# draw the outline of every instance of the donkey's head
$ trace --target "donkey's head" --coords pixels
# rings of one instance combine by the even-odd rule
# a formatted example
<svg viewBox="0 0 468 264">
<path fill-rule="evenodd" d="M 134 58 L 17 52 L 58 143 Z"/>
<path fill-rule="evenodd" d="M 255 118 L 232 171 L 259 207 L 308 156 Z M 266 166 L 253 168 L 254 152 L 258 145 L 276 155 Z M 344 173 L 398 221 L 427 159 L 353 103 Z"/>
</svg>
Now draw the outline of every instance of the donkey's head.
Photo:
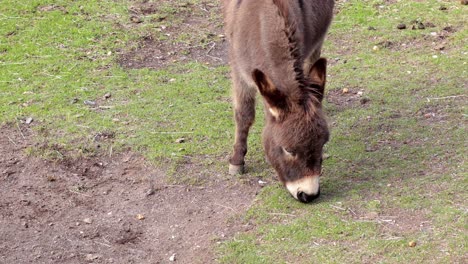
<svg viewBox="0 0 468 264">
<path fill-rule="evenodd" d="M 321 173 L 323 145 L 329 140 L 329 133 L 326 121 L 321 109 L 321 102 L 323 98 L 326 76 L 326 60 L 321 58 L 314 64 L 306 77 L 294 87 L 282 87 L 273 82 L 274 81 L 257 68 L 252 74 L 254 80 L 258 87 L 267 108 L 267 119 L 263 134 L 263 142 L 267 158 L 278 173 L 279 177 L 293 197 L 302 202 L 310 202 L 319 196 L 320 192 L 319 179 Z"/>
</svg>

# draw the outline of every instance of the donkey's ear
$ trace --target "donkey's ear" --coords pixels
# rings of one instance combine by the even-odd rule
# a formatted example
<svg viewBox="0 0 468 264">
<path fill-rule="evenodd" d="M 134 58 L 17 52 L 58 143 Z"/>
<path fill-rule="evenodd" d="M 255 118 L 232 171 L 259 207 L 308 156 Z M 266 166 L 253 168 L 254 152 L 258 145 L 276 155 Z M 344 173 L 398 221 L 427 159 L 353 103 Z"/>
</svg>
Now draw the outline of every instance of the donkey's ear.
<svg viewBox="0 0 468 264">
<path fill-rule="evenodd" d="M 323 99 L 324 92 L 326 80 L 326 74 L 327 60 L 324 58 L 319 58 L 314 64 L 311 68 L 309 73 L 309 77 L 313 84 L 318 85 L 318 87 L 316 87 L 317 97 L 320 101 Z"/>
<path fill-rule="evenodd" d="M 277 89 L 269 77 L 260 70 L 256 69 L 252 72 L 252 77 L 256 84 L 262 96 L 265 100 L 270 108 L 270 112 L 276 119 L 283 113 L 287 106 L 287 99 L 284 93 Z"/>
</svg>

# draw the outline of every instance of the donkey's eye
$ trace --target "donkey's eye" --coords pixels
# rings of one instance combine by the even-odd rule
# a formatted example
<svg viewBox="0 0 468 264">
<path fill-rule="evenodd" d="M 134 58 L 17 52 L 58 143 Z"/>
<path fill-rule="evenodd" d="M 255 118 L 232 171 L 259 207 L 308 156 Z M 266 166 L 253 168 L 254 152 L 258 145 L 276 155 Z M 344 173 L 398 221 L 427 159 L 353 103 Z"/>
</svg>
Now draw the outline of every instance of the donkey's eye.
<svg viewBox="0 0 468 264">
<path fill-rule="evenodd" d="M 296 154 L 294 151 L 287 149 L 283 147 L 282 148 L 282 149 L 286 155 L 293 157 L 297 155 Z"/>
</svg>

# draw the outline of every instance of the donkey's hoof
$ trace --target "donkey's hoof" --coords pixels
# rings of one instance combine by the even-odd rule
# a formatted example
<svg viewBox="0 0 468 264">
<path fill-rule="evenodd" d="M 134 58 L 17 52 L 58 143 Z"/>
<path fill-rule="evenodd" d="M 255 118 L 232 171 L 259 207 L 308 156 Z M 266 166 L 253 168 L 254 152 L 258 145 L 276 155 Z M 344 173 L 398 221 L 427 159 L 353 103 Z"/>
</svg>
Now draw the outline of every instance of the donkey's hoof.
<svg viewBox="0 0 468 264">
<path fill-rule="evenodd" d="M 232 175 L 243 174 L 244 172 L 244 165 L 237 165 L 229 164 L 229 174 Z"/>
</svg>

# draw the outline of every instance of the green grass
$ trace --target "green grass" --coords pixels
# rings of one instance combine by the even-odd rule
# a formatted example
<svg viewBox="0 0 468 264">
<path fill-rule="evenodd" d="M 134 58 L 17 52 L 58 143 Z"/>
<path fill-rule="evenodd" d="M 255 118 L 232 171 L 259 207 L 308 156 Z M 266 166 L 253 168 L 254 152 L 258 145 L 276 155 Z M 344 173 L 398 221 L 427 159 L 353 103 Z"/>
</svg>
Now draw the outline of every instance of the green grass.
<svg viewBox="0 0 468 264">
<path fill-rule="evenodd" d="M 333 136 L 325 149 L 331 157 L 326 160 L 321 199 L 316 203 L 306 206 L 292 199 L 280 184 L 273 183 L 263 189 L 242 219 L 254 225 L 254 229 L 223 242 L 216 249 L 219 262 L 225 263 L 463 263 L 467 257 L 466 191 L 468 184 L 466 174 L 466 76 L 466 8 L 457 1 L 338 1 L 339 8 L 322 54 L 330 59 L 327 91 L 362 90 L 369 103 L 362 105 L 350 95 L 333 92 L 334 96 L 353 99 L 348 106 L 324 102 Z M 184 27 L 172 38 L 159 31 L 161 25 L 179 26 L 183 21 L 182 16 L 191 12 L 190 5 L 199 5 L 201 1 L 178 1 L 176 5 L 162 2 L 156 14 L 144 16 L 138 26 L 130 23 L 132 1 L 3 1 L 0 7 L 0 123 L 14 125 L 27 117 L 32 117 L 40 148 L 28 148 L 28 154 L 59 160 L 65 155 L 91 155 L 97 152 L 123 151 L 130 147 L 167 170 L 169 183 L 203 184 L 211 179 L 194 178 L 183 168 L 187 159 L 196 165 L 196 173 L 226 177 L 226 160 L 231 150 L 234 129 L 230 99 L 228 66 L 212 66 L 197 62 L 177 63 L 158 70 L 122 68 L 117 62 L 120 54 L 135 48 L 142 37 L 148 36 L 186 45 L 202 43 L 207 38 L 206 31 L 184 32 Z M 248 174 L 240 178 L 266 177 L 270 181 L 275 172 L 265 163 L 260 140 L 264 114 L 259 103 L 257 121 L 249 137 Z M 214 10 L 207 14 L 209 24 L 216 29 L 221 23 L 220 14 Z M 419 30 L 411 30 L 412 21 L 431 22 L 436 27 Z M 103 132 L 113 132 L 116 138 L 97 143 L 94 136 Z M 95 101 L 100 108 L 84 105 L 85 100 Z M 395 29 L 398 23 L 407 23 L 407 30 Z M 417 241 L 416 247 L 408 247 L 409 241 Z M 448 33 L 443 30 L 449 26 L 455 30 Z M 43 9 L 52 4 L 57 6 L 51 10 Z M 103 99 L 105 93 L 111 93 L 111 98 Z M 183 136 L 185 143 L 175 143 Z M 441 51 L 435 47 L 440 44 L 445 48 Z M 438 10 L 442 4 L 447 10 Z"/>
<path fill-rule="evenodd" d="M 332 156 L 325 163 L 322 200 L 312 206 L 297 205 L 278 185 L 265 189 L 247 215 L 246 221 L 252 221 L 260 225 L 257 230 L 226 243 L 220 248 L 221 262 L 228 263 L 408 263 L 453 263 L 466 261 L 466 190 L 467 184 L 465 159 L 466 145 L 466 111 L 463 105 L 466 88 L 465 73 L 466 48 L 459 40 L 466 37 L 467 30 L 462 24 L 466 17 L 466 8 L 457 3 L 432 1 L 417 2 L 401 1 L 389 6 L 377 1 L 350 1 L 343 4 L 333 24 L 323 52 L 333 63 L 329 69 L 328 90 L 341 90 L 347 88 L 362 92 L 371 101 L 362 108 L 357 100 L 355 107 L 338 107 L 331 103 L 325 104 L 332 126 L 332 137 L 326 152 Z M 435 23 L 436 27 L 422 30 L 396 30 L 398 22 L 410 25 L 412 20 Z M 434 49 L 432 42 L 440 42 L 431 32 L 441 33 L 447 25 L 457 29 L 455 33 L 448 35 L 444 41 L 445 48 L 442 52 Z M 387 40 L 394 44 L 389 49 L 380 45 Z M 436 113 L 436 118 L 425 118 L 424 113 Z M 408 241 L 417 241 L 417 247 L 408 247 Z M 447 13 L 438 9 L 442 5 L 448 6 Z M 419 227 L 420 223 L 426 221 L 430 228 Z M 335 230 L 347 235 L 336 236 Z M 366 219 L 373 214 L 378 219 Z M 378 30 L 367 30 L 371 25 Z M 365 152 L 370 146 L 373 152 Z M 389 219 L 396 222 L 381 222 Z M 407 227 L 399 229 L 397 224 Z"/>
</svg>

